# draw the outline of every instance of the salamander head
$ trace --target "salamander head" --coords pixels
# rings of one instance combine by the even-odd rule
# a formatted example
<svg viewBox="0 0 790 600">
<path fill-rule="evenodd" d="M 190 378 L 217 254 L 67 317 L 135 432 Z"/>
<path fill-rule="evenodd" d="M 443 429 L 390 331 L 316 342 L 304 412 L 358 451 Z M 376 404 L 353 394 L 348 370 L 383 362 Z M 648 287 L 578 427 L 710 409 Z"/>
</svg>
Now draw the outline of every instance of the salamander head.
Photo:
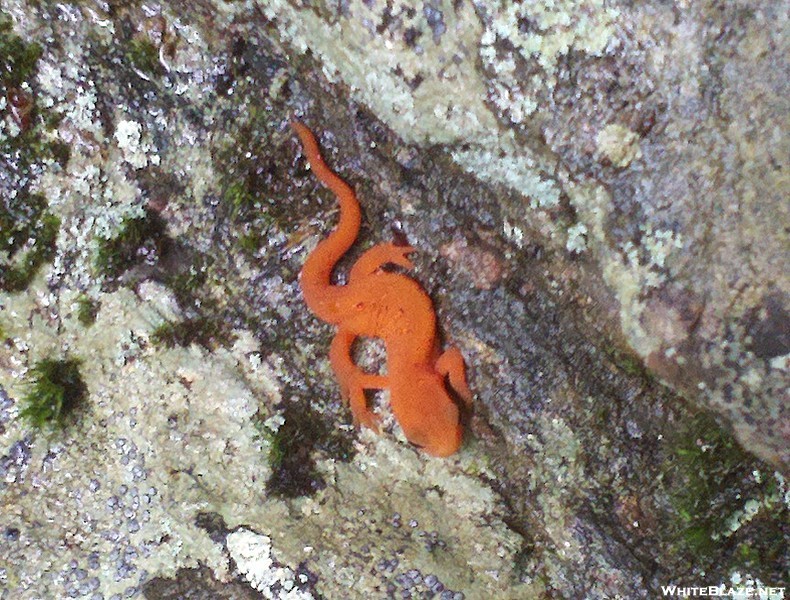
<svg viewBox="0 0 790 600">
<path fill-rule="evenodd" d="M 437 376 L 411 382 L 409 390 L 402 390 L 408 394 L 409 398 L 396 398 L 393 393 L 393 407 L 395 415 L 407 439 L 427 453 L 439 457 L 447 457 L 459 450 L 463 437 L 463 427 L 460 421 L 459 410 L 445 389 L 443 379 Z"/>
</svg>

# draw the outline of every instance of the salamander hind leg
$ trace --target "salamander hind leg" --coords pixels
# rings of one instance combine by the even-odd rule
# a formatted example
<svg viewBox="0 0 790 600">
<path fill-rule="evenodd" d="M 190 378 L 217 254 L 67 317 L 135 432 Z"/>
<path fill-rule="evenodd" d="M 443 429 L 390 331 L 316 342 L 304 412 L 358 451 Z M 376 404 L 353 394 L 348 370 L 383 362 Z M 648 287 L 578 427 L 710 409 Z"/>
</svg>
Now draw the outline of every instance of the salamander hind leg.
<svg viewBox="0 0 790 600">
<path fill-rule="evenodd" d="M 350 406 L 352 412 L 354 424 L 358 427 L 363 426 L 368 428 L 377 433 L 379 432 L 379 425 L 380 420 L 378 416 L 369 409 L 367 405 L 367 399 L 364 393 L 364 388 L 360 386 L 355 386 L 351 387 Z"/>
<path fill-rule="evenodd" d="M 410 246 L 397 246 L 390 242 L 376 245 L 366 251 L 355 263 L 350 271 L 349 280 L 354 281 L 373 274 L 383 266 L 389 264 L 400 266 L 406 269 L 411 269 L 415 266 L 407 256 L 416 250 Z"/>
<path fill-rule="evenodd" d="M 366 373 L 353 363 L 351 356 L 351 349 L 356 336 L 341 328 L 335 336 L 332 342 L 329 355 L 330 361 L 341 389 L 341 394 L 344 404 L 349 404 L 353 415 L 355 425 L 361 425 L 378 432 L 378 417 L 368 408 L 364 390 L 369 389 L 383 389 L 388 386 L 386 377 L 382 375 Z"/>
<path fill-rule="evenodd" d="M 447 376 L 451 387 L 465 403 L 467 407 L 471 406 L 473 395 L 467 384 L 466 377 L 466 371 L 463 357 L 457 348 L 449 348 L 440 355 L 435 364 L 436 371 L 443 376 Z"/>
</svg>

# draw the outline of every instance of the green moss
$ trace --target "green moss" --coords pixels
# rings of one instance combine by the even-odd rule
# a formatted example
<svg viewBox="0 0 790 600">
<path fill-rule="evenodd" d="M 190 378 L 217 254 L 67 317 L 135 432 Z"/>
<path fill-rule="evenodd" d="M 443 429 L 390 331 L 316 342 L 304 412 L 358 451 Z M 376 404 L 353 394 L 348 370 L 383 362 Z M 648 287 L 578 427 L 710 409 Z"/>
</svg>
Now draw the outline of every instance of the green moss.
<svg viewBox="0 0 790 600">
<path fill-rule="evenodd" d="M 668 492 L 678 520 L 674 526 L 676 540 L 683 543 L 677 548 L 693 554 L 709 554 L 718 547 L 714 536 L 722 531 L 731 501 L 732 485 L 737 485 L 741 478 L 747 475 L 753 462 L 729 434 L 725 431 L 708 415 L 700 414 L 686 424 L 676 435 L 672 442 L 674 446 L 674 459 L 665 473 L 669 484 Z"/>
<path fill-rule="evenodd" d="M 634 377 L 640 376 L 645 377 L 647 374 L 645 367 L 641 360 L 634 356 L 628 355 L 623 355 L 618 365 L 620 366 L 627 375 Z"/>
<path fill-rule="evenodd" d="M 98 313 L 99 303 L 85 295 L 81 295 L 77 300 L 77 320 L 85 327 L 90 327 L 95 321 Z"/>
<path fill-rule="evenodd" d="M 29 79 L 34 74 L 37 61 L 43 52 L 39 44 L 25 42 L 17 35 L 13 33 L 11 22 L 0 14 L 0 78 L 7 87 L 17 87 Z"/>
<path fill-rule="evenodd" d="M 315 455 L 318 451 L 327 457 L 346 462 L 350 461 L 354 455 L 352 439 L 334 430 L 327 421 L 328 416 L 317 412 L 307 401 L 295 399 L 285 405 L 283 414 L 284 422 L 275 433 L 262 428 L 262 435 L 270 443 L 267 459 L 273 473 L 267 482 L 267 491 L 276 497 L 289 498 L 312 495 L 325 486 L 325 482 L 316 468 Z"/>
<path fill-rule="evenodd" d="M 71 149 L 69 145 L 59 140 L 55 140 L 49 144 L 48 151 L 52 157 L 61 167 L 65 167 L 69 160 L 71 155 Z"/>
<path fill-rule="evenodd" d="M 45 211 L 44 197 L 21 194 L 22 198 L 28 199 L 26 206 L 16 199 L 8 199 L 0 204 L 0 249 L 5 250 L 8 260 L 0 260 L 0 289 L 10 292 L 19 292 L 25 290 L 44 263 L 51 261 L 55 253 L 55 246 L 60 226 L 59 219 Z"/>
<path fill-rule="evenodd" d="M 32 113 L 42 118 L 36 119 L 31 117 L 31 124 L 16 136 L 3 137 L 0 141 L 0 165 L 7 161 L 11 168 L 10 173 L 14 174 L 20 183 L 18 196 L 27 194 L 30 179 L 29 175 L 31 167 L 49 159 L 57 161 L 61 166 L 65 166 L 70 157 L 70 148 L 61 141 L 48 139 L 41 134 L 46 130 L 51 131 L 57 124 L 47 123 L 46 118 L 49 114 L 40 115 L 36 109 Z"/>
<path fill-rule="evenodd" d="M 748 566 L 755 565 L 759 563 L 759 552 L 750 545 L 742 543 L 738 546 L 737 551 L 738 556 L 743 562 L 744 566 Z"/>
<path fill-rule="evenodd" d="M 270 203 L 260 199 L 254 189 L 254 182 L 246 181 L 237 181 L 228 186 L 223 197 L 231 220 L 243 223 L 243 232 L 237 238 L 238 247 L 246 254 L 253 255 L 264 246 L 268 238 L 268 233 L 275 224 L 275 220 L 271 214 L 273 210 Z"/>
<path fill-rule="evenodd" d="M 268 462 L 272 470 L 277 470 L 281 469 L 287 453 L 287 448 L 286 439 L 283 433 L 279 429 L 278 431 L 267 436 L 269 443 Z"/>
<path fill-rule="evenodd" d="M 210 297 L 201 298 L 201 292 L 206 292 L 207 273 L 209 262 L 204 255 L 194 255 L 191 260 L 191 264 L 188 268 L 166 277 L 164 282 L 173 292 L 180 307 L 185 308 L 200 308 L 206 310 L 213 308 L 215 303 Z"/>
<path fill-rule="evenodd" d="M 641 358 L 637 355 L 629 351 L 625 351 L 622 349 L 613 345 L 603 346 L 603 350 L 610 360 L 629 377 L 640 378 L 649 381 L 654 378 L 646 368 Z"/>
<path fill-rule="evenodd" d="M 129 218 L 123 221 L 120 232 L 114 237 L 100 242 L 95 262 L 96 267 L 100 275 L 109 278 L 117 278 L 142 259 L 141 250 L 147 246 L 149 256 L 153 253 L 160 255 L 165 251 L 169 243 L 166 233 L 166 224 L 157 213 L 147 209 L 143 217 Z"/>
<path fill-rule="evenodd" d="M 236 338 L 233 334 L 220 324 L 217 320 L 201 316 L 174 323 L 165 323 L 157 327 L 151 334 L 151 339 L 154 345 L 167 347 L 186 346 L 196 343 L 208 349 L 213 349 L 220 346 L 229 347 Z"/>
<path fill-rule="evenodd" d="M 263 245 L 264 239 L 258 232 L 249 232 L 239 237 L 238 240 L 239 247 L 247 254 L 254 254 Z"/>
<path fill-rule="evenodd" d="M 164 71 L 159 59 L 159 50 L 149 38 L 143 35 L 136 35 L 129 43 L 125 55 L 127 61 L 137 69 L 142 72 L 149 75 L 159 75 Z"/>
<path fill-rule="evenodd" d="M 36 428 L 52 425 L 62 427 L 65 423 L 67 418 L 87 397 L 87 389 L 82 380 L 79 370 L 80 361 L 66 358 L 61 360 L 47 359 L 39 361 L 30 369 L 29 376 L 28 391 L 22 400 L 23 406 L 19 416 Z"/>
<path fill-rule="evenodd" d="M 63 144 L 46 140 L 41 134 L 47 123 L 34 108 L 17 136 L 4 136 L 0 144 L 0 172 L 7 174 L 9 189 L 16 189 L 15 195 L 5 194 L 0 197 L 0 290 L 16 292 L 25 290 L 43 264 L 52 260 L 60 224 L 57 218 L 49 213 L 46 200 L 42 195 L 30 192 L 30 183 L 33 179 L 33 166 L 49 158 L 68 161 L 68 153 Z M 0 14 L 0 93 L 5 93 L 33 79 L 42 50 L 38 44 L 25 42 L 13 32 L 10 20 Z"/>
<path fill-rule="evenodd" d="M 683 569 L 691 563 L 697 571 L 706 571 L 713 579 L 725 578 L 735 569 L 766 581 L 779 580 L 786 575 L 786 559 L 788 508 L 783 504 L 775 476 L 767 475 L 773 470 L 744 451 L 729 432 L 719 426 L 711 415 L 702 413 L 694 415 L 685 414 L 677 423 L 675 432 L 667 437 L 666 455 L 657 458 L 662 467 L 656 480 L 656 505 L 667 507 L 655 529 L 658 543 L 664 549 L 665 559 Z M 760 508 L 745 519 L 744 509 L 748 505 Z"/>
<path fill-rule="evenodd" d="M 752 529 L 747 537 L 736 546 L 734 554 L 734 561 L 737 566 L 744 571 L 759 575 L 763 581 L 780 580 L 786 575 L 787 555 L 787 529 L 790 522 L 790 512 L 786 506 L 776 506 L 770 516 L 766 514 L 759 516 L 749 524 Z"/>
<path fill-rule="evenodd" d="M 255 195 L 249 187 L 244 181 L 233 181 L 226 189 L 223 198 L 230 211 L 231 218 L 235 219 L 245 217 L 249 210 L 253 208 L 255 204 Z"/>
</svg>

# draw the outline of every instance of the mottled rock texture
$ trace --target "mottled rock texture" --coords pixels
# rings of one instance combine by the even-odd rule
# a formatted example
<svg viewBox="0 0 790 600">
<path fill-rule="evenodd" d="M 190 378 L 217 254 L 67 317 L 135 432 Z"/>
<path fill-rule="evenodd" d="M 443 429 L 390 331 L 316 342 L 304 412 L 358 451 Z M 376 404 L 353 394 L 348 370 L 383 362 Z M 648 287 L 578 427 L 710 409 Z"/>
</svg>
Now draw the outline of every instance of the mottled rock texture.
<svg viewBox="0 0 790 600">
<path fill-rule="evenodd" d="M 724 416 L 747 447 L 775 464 L 790 467 L 787 395 L 790 336 L 787 314 L 788 215 L 786 160 L 788 155 L 787 30 L 786 7 L 775 3 L 708 3 L 629 5 L 592 0 L 545 3 L 485 2 L 358 2 L 304 11 L 291 2 L 264 2 L 264 10 L 284 38 L 317 54 L 324 68 L 345 83 L 403 138 L 421 145 L 444 143 L 456 162 L 481 180 L 507 187 L 521 198 L 521 209 L 508 220 L 558 249 L 579 246 L 574 238 L 582 225 L 587 249 L 582 258 L 602 276 L 612 297 L 594 297 L 618 312 L 615 325 L 652 371 L 684 395 Z"/>
<path fill-rule="evenodd" d="M 0 0 L 0 600 L 52 597 L 119 598 L 655 598 L 663 585 L 781 584 L 788 571 L 787 265 L 787 15 L 778 3 L 495 2 L 438 0 L 240 1 L 210 0 L 181 2 Z M 335 201 L 316 183 L 287 124 L 295 114 L 316 130 L 327 160 L 358 192 L 365 216 L 358 246 L 341 266 L 339 280 L 358 251 L 392 237 L 418 248 L 414 273 L 435 301 L 442 332 L 466 357 L 476 401 L 463 451 L 448 460 L 429 459 L 407 444 L 387 409 L 386 393 L 373 399 L 385 418 L 383 436 L 353 430 L 325 358 L 332 331 L 305 310 L 296 278 L 306 254 L 335 223 Z M 52 424 L 39 430 L 24 414 L 46 415 L 40 397 L 55 398 L 70 386 L 81 391 Z M 364 342 L 357 360 L 371 370 L 382 367 L 382 346 Z M 70 365 L 68 381 L 42 381 L 43 365 Z"/>
</svg>

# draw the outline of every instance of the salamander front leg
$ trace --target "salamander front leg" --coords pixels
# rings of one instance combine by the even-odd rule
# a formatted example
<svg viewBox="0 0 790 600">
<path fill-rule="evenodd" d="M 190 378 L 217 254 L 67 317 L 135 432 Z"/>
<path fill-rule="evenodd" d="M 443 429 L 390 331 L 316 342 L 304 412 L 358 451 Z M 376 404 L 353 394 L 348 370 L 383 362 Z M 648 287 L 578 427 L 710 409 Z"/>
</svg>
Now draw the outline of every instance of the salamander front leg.
<svg viewBox="0 0 790 600">
<path fill-rule="evenodd" d="M 342 398 L 345 404 L 349 404 L 353 415 L 355 425 L 361 425 L 378 432 L 378 417 L 367 406 L 364 390 L 369 389 L 383 389 L 388 386 L 386 376 L 366 373 L 353 363 L 351 356 L 351 349 L 356 336 L 341 328 L 336 334 L 331 344 L 329 356 L 331 364 L 340 385 Z"/>
<path fill-rule="evenodd" d="M 407 269 L 411 269 L 415 266 L 407 256 L 416 250 L 410 246 L 397 246 L 390 242 L 376 245 L 365 252 L 355 263 L 350 272 L 349 281 L 354 281 L 372 274 L 386 264 L 392 264 L 400 266 Z"/>
<path fill-rule="evenodd" d="M 449 348 L 440 355 L 435 364 L 436 371 L 443 376 L 447 376 L 451 387 L 465 403 L 467 407 L 471 406 L 473 398 L 473 394 L 469 388 L 466 379 L 466 371 L 463 357 L 457 348 Z"/>
</svg>

